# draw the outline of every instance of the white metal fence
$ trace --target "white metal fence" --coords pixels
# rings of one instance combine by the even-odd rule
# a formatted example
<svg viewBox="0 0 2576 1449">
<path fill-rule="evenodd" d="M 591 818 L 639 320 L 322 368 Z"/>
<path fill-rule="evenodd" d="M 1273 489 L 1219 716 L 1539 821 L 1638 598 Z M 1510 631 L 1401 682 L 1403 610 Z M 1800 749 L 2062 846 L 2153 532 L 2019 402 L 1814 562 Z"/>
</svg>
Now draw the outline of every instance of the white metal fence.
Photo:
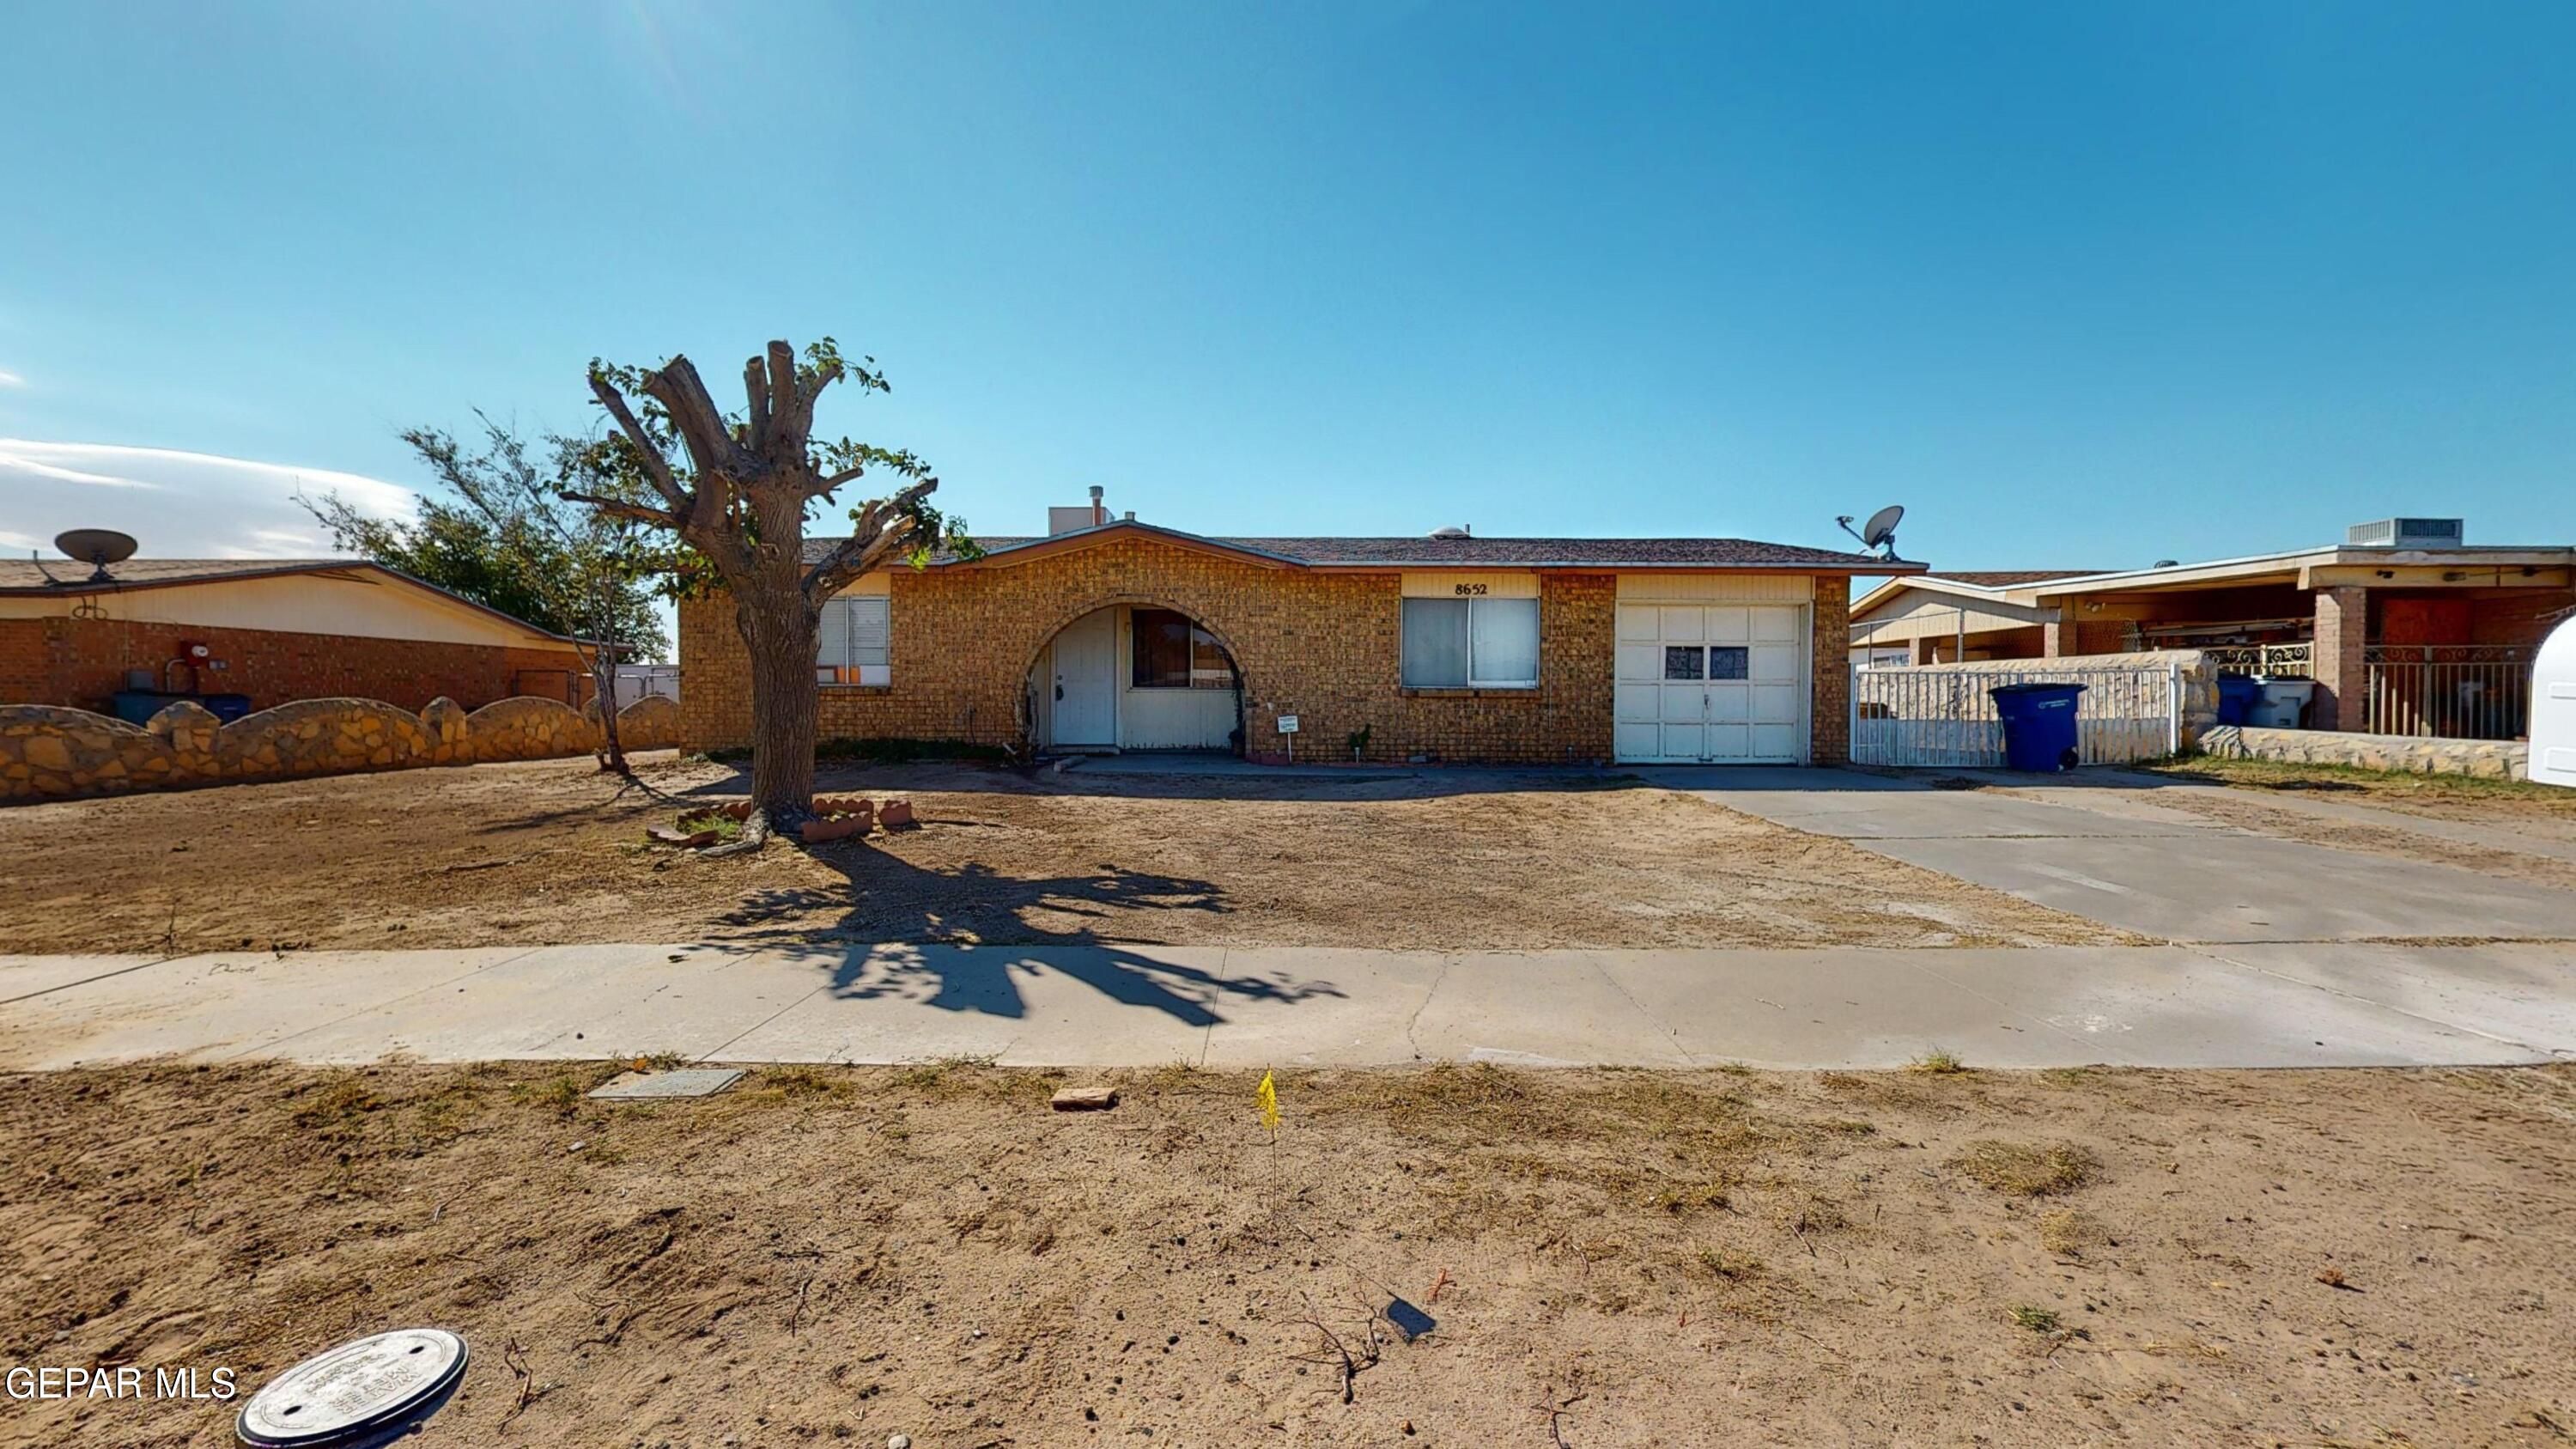
<svg viewBox="0 0 2576 1449">
<path fill-rule="evenodd" d="M 1851 757 L 1855 763 L 1891 767 L 2000 768 L 2006 763 L 2003 725 L 1988 691 L 1999 685 L 2024 683 L 2084 684 L 2078 703 L 2078 749 L 2083 765 L 2127 763 L 2173 753 L 2179 746 L 2179 667 L 2165 664 L 2117 669 L 2048 668 L 2002 671 L 1925 668 L 1855 669 L 1851 677 Z"/>
<path fill-rule="evenodd" d="M 2495 740 L 2517 739 L 2527 732 L 2532 679 L 2532 650 L 2513 646 L 2374 646 L 2365 649 L 2367 732 L 2378 734 Z"/>
</svg>

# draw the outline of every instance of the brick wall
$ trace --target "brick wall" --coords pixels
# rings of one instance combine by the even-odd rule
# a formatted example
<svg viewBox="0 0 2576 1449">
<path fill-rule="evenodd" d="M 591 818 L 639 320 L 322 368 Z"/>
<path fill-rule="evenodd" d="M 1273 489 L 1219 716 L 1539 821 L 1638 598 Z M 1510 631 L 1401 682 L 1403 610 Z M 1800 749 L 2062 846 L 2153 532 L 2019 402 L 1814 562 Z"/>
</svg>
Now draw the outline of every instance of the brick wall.
<svg viewBox="0 0 2576 1449">
<path fill-rule="evenodd" d="M 2572 606 L 2576 606 L 2576 590 L 2566 589 L 2532 593 L 2500 594 L 2472 593 L 2472 642 L 2485 645 L 2536 645 L 2546 638 L 2557 621 Z"/>
<path fill-rule="evenodd" d="M 1042 647 L 1063 626 L 1096 609 L 1120 603 L 1174 608 L 1190 616 L 1222 642 L 1241 673 L 1249 754 L 1265 760 L 1285 754 L 1275 720 L 1284 712 L 1301 716 L 1300 757 L 1347 759 L 1347 735 L 1369 727 L 1368 758 L 1537 763 L 1607 760 L 1611 753 L 1616 587 L 1611 574 L 1550 574 L 1542 577 L 1540 687 L 1523 691 L 1402 689 L 1400 576 L 1281 570 L 1147 540 L 1121 539 L 1009 567 L 894 571 L 890 586 L 892 645 L 888 687 L 824 687 L 819 711 L 822 737 L 913 738 L 1014 746 L 1026 735 L 1026 679 Z M 682 602 L 678 610 L 684 744 L 693 749 L 744 745 L 750 737 L 748 666 L 729 597 Z M 1841 577 L 1816 579 L 1816 714 L 1820 758 L 1841 758 L 1848 585 Z"/>
<path fill-rule="evenodd" d="M 2362 726 L 2365 707 L 2366 672 L 2364 658 L 2368 616 L 2368 590 L 2357 586 L 2336 586 L 2315 590 L 2311 672 L 2317 687 L 2311 703 L 2311 726 L 2322 731 L 2343 728 L 2347 718 L 2352 727 Z"/>
<path fill-rule="evenodd" d="M 212 628 L 152 622 L 55 618 L 0 621 L 0 703 L 40 703 L 106 712 L 130 669 L 159 671 L 185 640 L 206 643 L 226 668 L 205 670 L 195 685 L 201 693 L 245 693 L 257 710 L 300 699 L 346 697 L 377 699 L 414 711 L 443 695 L 471 709 L 516 694 L 534 694 L 578 705 L 589 700 L 588 676 L 571 648 L 509 647 L 275 631 Z M 188 689 L 189 670 L 171 670 L 173 686 Z"/>
<path fill-rule="evenodd" d="M 65 703 L 51 696 L 51 654 L 47 639 L 47 619 L 0 619 L 0 703 Z"/>
<path fill-rule="evenodd" d="M 1841 577 L 1817 576 L 1813 581 L 1811 660 L 1810 762 L 1821 765 L 1842 764 L 1848 759 L 1849 712 L 1850 582 Z"/>
</svg>

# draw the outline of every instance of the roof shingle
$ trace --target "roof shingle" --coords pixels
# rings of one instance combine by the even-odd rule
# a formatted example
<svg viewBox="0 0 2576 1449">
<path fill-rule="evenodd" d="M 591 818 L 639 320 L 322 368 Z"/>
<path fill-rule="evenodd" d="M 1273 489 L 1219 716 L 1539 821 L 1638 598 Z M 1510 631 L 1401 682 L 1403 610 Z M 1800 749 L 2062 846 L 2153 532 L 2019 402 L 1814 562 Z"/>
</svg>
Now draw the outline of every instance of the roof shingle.
<svg viewBox="0 0 2576 1449">
<path fill-rule="evenodd" d="M 353 559 L 131 559 L 107 567 L 113 585 L 161 585 L 280 573 L 304 572 L 345 567 L 367 567 L 364 561 Z M 111 585 L 90 585 L 93 567 L 87 562 L 64 559 L 0 559 L 0 591 L 71 591 L 82 587 L 105 588 Z"/>
<path fill-rule="evenodd" d="M 1836 571 L 1884 569 L 1888 562 L 1871 555 L 1728 538 L 1286 537 L 1203 537 L 1152 526 L 1120 522 L 1052 537 L 1065 538 L 1129 527 L 1271 556 L 1309 566 L 1619 567 L 1623 566 L 1777 568 L 1812 567 Z M 1041 536 L 990 536 L 977 539 L 989 555 L 1050 540 Z M 818 560 L 841 540 L 815 537 L 804 542 L 807 562 Z M 954 562 L 953 555 L 934 556 L 934 563 Z"/>
<path fill-rule="evenodd" d="M 2107 571 L 2095 569 L 2041 569 L 2035 570 L 1979 571 L 1936 570 L 1926 576 L 1982 587 L 2005 587 L 2064 578 L 2088 576 Z"/>
</svg>

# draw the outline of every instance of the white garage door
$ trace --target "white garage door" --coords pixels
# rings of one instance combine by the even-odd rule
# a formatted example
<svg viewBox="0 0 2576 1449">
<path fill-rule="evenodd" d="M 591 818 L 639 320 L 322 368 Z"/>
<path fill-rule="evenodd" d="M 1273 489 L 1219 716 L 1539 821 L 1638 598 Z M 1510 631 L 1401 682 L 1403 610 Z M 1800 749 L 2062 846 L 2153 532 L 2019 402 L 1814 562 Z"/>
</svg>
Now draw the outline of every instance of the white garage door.
<svg viewBox="0 0 2576 1449">
<path fill-rule="evenodd" d="M 1805 759 L 1804 718 L 1808 688 L 1803 606 L 1621 602 L 1617 608 L 1617 654 L 1614 709 L 1615 747 L 1620 761 L 1643 763 L 1799 763 Z"/>
</svg>

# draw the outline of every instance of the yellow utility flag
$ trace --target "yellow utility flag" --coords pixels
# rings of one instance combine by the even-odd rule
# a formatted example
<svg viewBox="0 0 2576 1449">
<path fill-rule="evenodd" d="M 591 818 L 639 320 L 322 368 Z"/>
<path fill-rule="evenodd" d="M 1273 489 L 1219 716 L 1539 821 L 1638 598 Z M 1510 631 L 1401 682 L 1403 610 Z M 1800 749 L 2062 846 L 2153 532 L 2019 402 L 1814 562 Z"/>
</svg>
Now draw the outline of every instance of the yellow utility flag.
<svg viewBox="0 0 2576 1449">
<path fill-rule="evenodd" d="M 1256 1089 L 1256 1099 L 1260 1108 L 1263 1127 L 1275 1135 L 1280 1123 L 1277 1092 L 1272 1074 L 1267 1069 Z"/>
</svg>

